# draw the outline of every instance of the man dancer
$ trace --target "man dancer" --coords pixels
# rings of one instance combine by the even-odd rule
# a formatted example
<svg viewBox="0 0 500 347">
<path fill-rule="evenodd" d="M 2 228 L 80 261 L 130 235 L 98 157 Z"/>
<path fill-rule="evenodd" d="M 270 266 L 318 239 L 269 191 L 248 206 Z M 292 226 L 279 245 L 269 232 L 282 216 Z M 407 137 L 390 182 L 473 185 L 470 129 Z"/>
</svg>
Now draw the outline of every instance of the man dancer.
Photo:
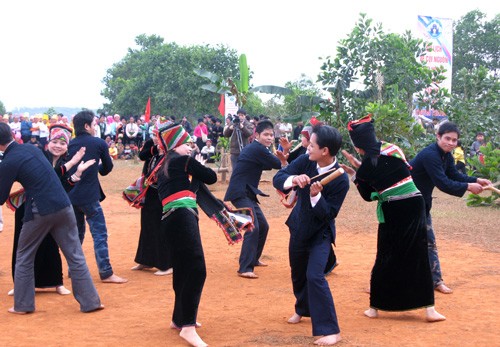
<svg viewBox="0 0 500 347">
<path fill-rule="evenodd" d="M 98 173 L 104 176 L 111 172 L 113 165 L 106 142 L 103 140 L 94 136 L 96 123 L 96 119 L 94 113 L 88 110 L 84 110 L 75 115 L 73 122 L 75 128 L 76 138 L 70 141 L 68 149 L 70 158 L 82 147 L 86 147 L 86 152 L 83 158 L 84 162 L 95 158 L 97 164 L 94 164 L 85 171 L 81 177 L 79 183 L 68 193 L 75 212 L 80 240 L 83 243 L 85 232 L 85 217 L 89 225 L 89 228 L 93 238 L 95 256 L 101 281 L 105 283 L 125 283 L 129 280 L 120 277 L 114 274 L 110 263 L 107 238 L 108 239 L 106 224 L 103 211 L 100 204 L 101 198 L 101 189 L 98 177 Z"/>
<path fill-rule="evenodd" d="M 444 122 L 438 129 L 436 136 L 437 141 L 423 149 L 417 155 L 410 163 L 412 167 L 411 174 L 415 184 L 422 194 L 426 204 L 428 249 L 429 261 L 431 268 L 435 290 L 445 294 L 451 294 L 452 290 L 444 284 L 442 276 L 430 211 L 432 207 L 432 194 L 434 187 L 438 187 L 442 191 L 448 194 L 460 197 L 467 191 L 477 194 L 483 192 L 483 186 L 491 185 L 490 180 L 468 176 L 458 172 L 454 163 L 452 152 L 455 148 L 460 135 L 458 128 L 453 122 Z"/>
<path fill-rule="evenodd" d="M 311 178 L 320 174 L 325 174 L 331 170 L 340 168 L 336 159 L 336 155 L 341 146 L 342 138 L 337 130 L 329 126 L 320 125 L 313 128 L 307 155 L 300 156 L 285 168 L 281 169 L 273 178 L 273 184 L 276 189 L 284 192 L 296 187 L 297 191 L 297 202 L 286 223 L 290 230 L 289 255 L 293 290 L 296 300 L 294 314 L 289 318 L 288 323 L 293 324 L 299 323 L 303 317 L 311 317 L 313 336 L 322 336 L 313 343 L 317 345 L 333 345 L 341 340 L 339 327 L 332 295 L 324 273 L 331 247 L 336 235 L 335 219 L 339 212 L 349 188 L 349 180 L 345 172 L 333 181 L 323 186 L 318 180 L 312 182 Z"/>
<path fill-rule="evenodd" d="M 240 277 L 253 279 L 259 277 L 253 272 L 255 266 L 267 266 L 259 260 L 263 250 L 267 237 L 269 226 L 265 217 L 259 205 L 257 195 L 268 196 L 258 189 L 259 183 L 263 170 L 279 169 L 287 164 L 286 160 L 283 154 L 279 158 L 271 153 L 268 148 L 273 144 L 274 138 L 273 125 L 269 120 L 265 120 L 258 123 L 256 130 L 256 136 L 254 140 L 241 151 L 235 168 L 232 173 L 228 188 L 225 195 L 224 200 L 229 201 L 237 208 L 251 208 L 253 213 L 254 221 L 254 226 L 253 230 L 245 233 L 239 261 L 239 268 L 238 273 Z"/>
<path fill-rule="evenodd" d="M 4 157 L 0 164 L 0 204 L 4 203 L 9 196 L 12 186 L 15 181 L 19 182 L 25 190 L 26 198 L 26 204 L 23 227 L 19 239 L 14 284 L 14 307 L 9 309 L 9 313 L 23 314 L 33 312 L 35 307 L 34 262 L 36 251 L 47 234 L 51 233 L 66 258 L 71 275 L 73 295 L 79 303 L 81 312 L 89 312 L 102 309 L 100 299 L 91 278 L 79 240 L 75 217 L 68 197 L 60 181 L 51 165 L 40 150 L 31 145 L 21 145 L 13 141 L 10 127 L 2 122 L 0 126 L 0 151 L 4 152 Z"/>
</svg>

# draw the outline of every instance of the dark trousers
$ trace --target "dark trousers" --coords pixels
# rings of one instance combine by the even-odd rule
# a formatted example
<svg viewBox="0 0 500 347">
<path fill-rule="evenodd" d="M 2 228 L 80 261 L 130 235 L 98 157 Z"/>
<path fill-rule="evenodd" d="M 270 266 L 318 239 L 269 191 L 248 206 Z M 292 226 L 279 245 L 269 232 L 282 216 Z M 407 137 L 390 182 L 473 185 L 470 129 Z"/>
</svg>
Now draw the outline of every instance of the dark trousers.
<svg viewBox="0 0 500 347">
<path fill-rule="evenodd" d="M 291 238 L 289 245 L 289 258 L 291 269 L 291 274 L 294 294 L 296 299 L 295 308 L 295 312 L 301 316 L 311 317 L 313 333 L 314 336 L 329 335 L 340 333 L 333 298 L 328 283 L 325 278 L 324 270 L 331 250 L 331 240 L 325 237 L 320 244 L 308 245 Z"/>
<path fill-rule="evenodd" d="M 175 294 L 175 300 L 172 321 L 177 327 L 195 326 L 200 300 L 206 277 L 206 267 L 197 218 L 190 209 L 184 208 L 179 208 L 162 221 L 162 226 L 167 234 L 167 242 L 171 245 L 172 253 L 173 275 L 173 287 Z"/>
<path fill-rule="evenodd" d="M 239 273 L 249 272 L 253 272 L 255 266 L 258 262 L 263 252 L 269 229 L 269 225 L 260 207 L 257 202 L 249 198 L 238 199 L 230 202 L 237 208 L 252 208 L 254 219 L 254 227 L 252 231 L 245 233 L 239 260 Z"/>
</svg>

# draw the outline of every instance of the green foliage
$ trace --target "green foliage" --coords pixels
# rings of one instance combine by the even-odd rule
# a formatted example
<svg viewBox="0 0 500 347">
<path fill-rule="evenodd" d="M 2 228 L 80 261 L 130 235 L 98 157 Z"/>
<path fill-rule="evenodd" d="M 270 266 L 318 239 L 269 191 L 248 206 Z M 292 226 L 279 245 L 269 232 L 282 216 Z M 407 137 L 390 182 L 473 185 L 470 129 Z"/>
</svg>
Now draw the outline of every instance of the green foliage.
<svg viewBox="0 0 500 347">
<path fill-rule="evenodd" d="M 358 22 L 347 38 L 339 41 L 336 58 L 327 57 L 321 68 L 319 80 L 327 91 L 331 93 L 331 98 L 320 103 L 321 119 L 342 130 L 348 121 L 372 113 L 376 121 L 377 133 L 380 139 L 397 144 L 410 156 L 423 147 L 426 139 L 422 127 L 416 124 L 411 115 L 414 107 L 414 95 L 420 92 L 420 103 L 430 106 L 443 105 L 447 92 L 436 87 L 444 78 L 442 69 L 431 70 L 419 61 L 426 53 L 426 43 L 419 39 L 413 38 L 409 31 L 402 35 L 394 34 L 385 34 L 381 24 L 373 25 L 372 20 L 361 14 Z M 431 92 L 434 88 L 438 92 Z"/>
<path fill-rule="evenodd" d="M 2 101 L 0 101 L 0 115 L 4 115 L 6 113 L 6 109 Z"/>
<path fill-rule="evenodd" d="M 463 68 L 469 71 L 479 68 L 481 66 L 485 68 L 497 78 L 500 77 L 500 52 L 497 45 L 500 41 L 500 14 L 498 14 L 490 21 L 486 21 L 486 15 L 477 9 L 469 12 L 454 24 L 453 47 L 453 70 L 452 89 L 455 91 L 460 83 L 457 78 Z"/>
<path fill-rule="evenodd" d="M 48 116 L 53 115 L 59 113 L 54 109 L 56 108 L 51 107 L 47 109 L 44 113 L 45 114 L 50 115 Z"/>
<path fill-rule="evenodd" d="M 498 137 L 500 133 L 500 80 L 490 75 L 487 69 L 483 67 L 470 70 L 462 69 L 457 75 L 455 83 L 457 87 L 452 96 L 448 110 L 449 119 L 457 124 L 462 133 L 461 136 L 462 142 L 465 147 L 469 147 L 474 140 L 475 136 L 478 131 L 484 132 L 487 139 L 497 145 L 500 143 L 500 138 Z"/>
<path fill-rule="evenodd" d="M 196 69 L 208 71 L 221 75 L 235 75 L 238 70 L 238 58 L 235 51 L 221 45 L 214 47 L 208 45 L 188 46 L 180 46 L 175 43 L 163 43 L 163 39 L 155 35 L 148 36 L 140 35 L 135 39 L 139 49 L 130 49 L 125 57 L 108 70 L 104 79 L 105 89 L 100 93 L 111 102 L 104 105 L 104 110 L 109 113 L 118 113 L 124 115 L 134 115 L 141 114 L 144 110 L 148 97 L 151 97 L 151 110 L 153 114 L 174 115 L 178 116 L 209 113 L 216 114 L 219 101 L 219 96 L 199 88 L 204 79 L 192 71 Z"/>
<path fill-rule="evenodd" d="M 481 146 L 480 150 L 483 155 L 482 159 L 477 156 L 469 159 L 469 163 L 471 167 L 469 174 L 479 177 L 488 179 L 494 183 L 500 181 L 500 148 L 494 148 L 490 142 L 486 146 Z M 500 207 L 500 204 L 495 204 L 496 200 L 500 198 L 500 195 L 492 191 L 491 195 L 483 196 L 473 194 L 469 194 L 467 198 L 467 206 L 493 206 Z"/>
</svg>

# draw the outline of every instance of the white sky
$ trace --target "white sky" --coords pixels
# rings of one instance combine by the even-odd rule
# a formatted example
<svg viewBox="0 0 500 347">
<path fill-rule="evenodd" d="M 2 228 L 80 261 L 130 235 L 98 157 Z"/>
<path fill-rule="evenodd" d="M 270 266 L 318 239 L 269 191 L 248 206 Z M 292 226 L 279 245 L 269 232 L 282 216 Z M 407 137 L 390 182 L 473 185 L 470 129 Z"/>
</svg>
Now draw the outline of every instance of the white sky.
<svg viewBox="0 0 500 347">
<path fill-rule="evenodd" d="M 7 0 L 0 3 L 0 99 L 8 111 L 21 107 L 86 107 L 95 109 L 101 107 L 105 99 L 99 95 L 104 86 L 101 81 L 110 67 L 124 57 L 128 48 L 135 46 L 134 39 L 139 34 L 155 34 L 164 38 L 165 42 L 175 42 L 182 45 L 222 43 L 247 56 L 247 62 L 254 74 L 251 82 L 254 86 L 267 84 L 280 85 L 298 79 L 302 73 L 316 80 L 322 61 L 317 58 L 336 54 L 336 43 L 350 32 L 359 18 L 359 13 L 364 12 L 376 22 L 381 22 L 386 32 L 402 33 L 416 27 L 417 15 L 426 15 L 457 20 L 471 10 L 478 9 L 487 14 L 488 21 L 500 12 L 500 3 L 493 0 L 420 1 L 366 0 L 337 1 L 331 0 L 284 1 L 262 0 L 244 1 L 166 0 L 91 0 L 78 2 L 65 0 Z"/>
</svg>

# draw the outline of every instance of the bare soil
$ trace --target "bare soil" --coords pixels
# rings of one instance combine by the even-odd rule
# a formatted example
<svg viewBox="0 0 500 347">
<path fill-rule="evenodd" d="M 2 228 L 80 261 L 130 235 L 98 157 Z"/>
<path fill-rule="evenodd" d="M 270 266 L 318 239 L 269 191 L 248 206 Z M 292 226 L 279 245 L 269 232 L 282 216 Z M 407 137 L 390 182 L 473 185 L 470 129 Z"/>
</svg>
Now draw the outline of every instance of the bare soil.
<svg viewBox="0 0 500 347">
<path fill-rule="evenodd" d="M 488 208 L 468 208 L 462 199 L 435 192 L 433 215 L 441 262 L 446 282 L 455 292 L 450 295 L 436 293 L 436 308 L 448 318 L 444 323 L 425 323 L 423 310 L 397 313 L 381 313 L 379 319 L 369 319 L 363 315 L 370 298 L 364 291 L 368 284 L 376 247 L 376 232 L 375 203 L 365 203 L 352 186 L 337 221 L 337 254 L 340 264 L 327 278 L 334 297 L 343 339 L 338 346 L 500 346 L 499 250 L 500 210 Z M 105 308 L 101 311 L 88 314 L 79 312 L 77 303 L 72 296 L 60 296 L 53 292 L 42 292 L 36 294 L 36 312 L 21 317 L 6 312 L 13 304 L 13 298 L 6 295 L 13 286 L 10 270 L 13 231 L 13 213 L 4 207 L 5 226 L 0 238 L 0 318 L 1 323 L 0 346 L 186 346 L 176 331 L 169 328 L 174 296 L 171 276 L 155 276 L 152 271 L 132 271 L 139 234 L 139 211 L 128 206 L 121 196 L 121 191 L 140 174 L 141 164 L 133 161 L 116 161 L 114 172 L 101 180 L 107 199 L 102 203 L 108 225 L 110 256 L 115 273 L 129 279 L 129 283 L 122 285 L 104 284 L 99 281 L 90 234 L 85 240 L 84 249 L 88 264 Z M 270 233 L 263 257 L 270 267 L 256 269 L 260 279 L 250 280 L 239 278 L 236 274 L 240 245 L 229 246 L 220 230 L 204 215 L 199 219 L 207 265 L 208 274 L 197 319 L 204 325 L 197 332 L 211 346 L 312 346 L 311 326 L 309 318 L 294 326 L 285 322 L 293 312 L 294 297 L 292 293 L 287 251 L 288 231 L 284 223 L 289 211 L 282 206 L 271 184 L 272 172 L 264 175 L 261 187 L 272 196 L 260 199 L 270 225 Z M 220 181 L 211 188 L 216 196 L 222 197 L 228 184 Z M 71 290 L 71 281 L 65 277 L 65 285 Z"/>
</svg>

